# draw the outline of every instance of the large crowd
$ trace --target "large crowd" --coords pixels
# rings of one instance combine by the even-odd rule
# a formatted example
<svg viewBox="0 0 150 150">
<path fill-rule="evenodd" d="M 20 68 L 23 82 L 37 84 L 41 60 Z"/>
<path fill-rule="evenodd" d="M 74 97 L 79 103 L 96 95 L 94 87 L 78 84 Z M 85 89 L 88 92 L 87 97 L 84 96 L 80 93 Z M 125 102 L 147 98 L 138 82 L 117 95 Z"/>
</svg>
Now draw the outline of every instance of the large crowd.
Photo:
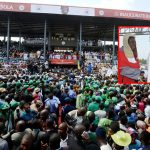
<svg viewBox="0 0 150 150">
<path fill-rule="evenodd" d="M 34 149 L 39 150 L 110 150 L 150 150 L 150 85 L 119 85 L 117 82 L 117 77 L 116 73 L 106 73 L 109 69 L 114 70 L 113 66 L 103 65 L 98 72 L 94 71 L 91 64 L 88 64 L 85 70 L 70 69 L 64 68 L 56 68 L 45 70 L 39 73 L 31 72 L 28 67 L 25 73 L 24 69 L 14 66 L 16 70 L 12 70 L 12 65 L 5 67 L 1 64 L 0 89 L 0 150 L 30 150 Z M 5 71 L 4 75 L 1 74 Z"/>
<path fill-rule="evenodd" d="M 104 47 L 101 42 L 102 41 L 83 41 L 82 43 L 84 54 L 81 55 L 84 56 L 84 61 L 88 62 L 87 63 L 91 62 L 96 63 L 108 63 L 112 62 L 112 59 L 118 60 L 116 59 L 118 58 L 112 58 L 112 56 L 113 46 L 111 45 L 106 45 L 104 49 Z M 14 62 L 22 60 L 22 61 L 35 60 L 44 60 L 44 52 L 42 44 L 40 47 L 36 47 L 36 43 L 35 43 L 32 45 L 25 45 L 24 42 L 20 43 L 20 47 L 19 44 L 19 42 L 14 41 L 10 41 L 9 54 L 9 58 Z M 79 50 L 78 53 L 74 50 L 73 49 L 75 48 L 61 47 L 55 47 L 50 51 L 51 50 L 47 50 L 46 55 L 46 59 L 52 60 L 55 59 L 75 60 L 78 60 L 80 56 L 79 55 Z M 7 59 L 7 50 L 6 45 L 7 45 L 6 41 L 3 40 L 2 42 L 0 39 L 0 60 L 1 62 Z M 115 54 L 117 50 L 117 45 L 115 48 Z M 95 43 L 100 43 L 98 44 Z"/>
</svg>

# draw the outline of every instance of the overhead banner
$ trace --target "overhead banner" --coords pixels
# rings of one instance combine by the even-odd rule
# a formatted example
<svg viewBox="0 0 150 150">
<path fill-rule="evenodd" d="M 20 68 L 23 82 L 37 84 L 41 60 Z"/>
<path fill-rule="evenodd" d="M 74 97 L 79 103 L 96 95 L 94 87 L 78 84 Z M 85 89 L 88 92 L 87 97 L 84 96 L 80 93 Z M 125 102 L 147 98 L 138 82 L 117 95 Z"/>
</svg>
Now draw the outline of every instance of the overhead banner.
<svg viewBox="0 0 150 150">
<path fill-rule="evenodd" d="M 96 8 L 95 11 L 95 16 L 101 17 L 105 17 L 120 18 L 135 19 L 146 20 L 150 20 L 150 13 L 146 12 L 131 11 L 123 10 L 118 10 L 108 9 L 104 9 Z"/>
<path fill-rule="evenodd" d="M 49 63 L 53 64 L 66 65 L 77 65 L 77 60 L 73 60 L 61 59 L 53 59 L 49 61 L 51 62 Z"/>
<path fill-rule="evenodd" d="M 25 12 L 38 13 L 57 14 L 68 15 L 87 16 L 107 17 L 116 18 L 136 19 L 141 20 L 150 20 L 150 13 L 148 12 L 131 11 L 125 10 L 106 9 L 100 8 L 81 7 L 73 6 L 55 5 L 41 4 L 23 3 L 18 3 L 4 2 L 0 2 L 0 11 L 4 11 L 19 12 Z"/>
<path fill-rule="evenodd" d="M 53 5 L 47 5 L 35 4 L 31 4 L 31 12 L 36 13 L 42 13 L 57 14 L 72 15 L 88 16 L 94 16 L 95 14 L 95 9 L 93 8 L 79 7 L 69 6 Z"/>
<path fill-rule="evenodd" d="M 0 2 L 0 11 L 5 11 L 20 12 L 31 12 L 31 4 L 21 3 L 16 3 L 4 2 Z"/>
</svg>

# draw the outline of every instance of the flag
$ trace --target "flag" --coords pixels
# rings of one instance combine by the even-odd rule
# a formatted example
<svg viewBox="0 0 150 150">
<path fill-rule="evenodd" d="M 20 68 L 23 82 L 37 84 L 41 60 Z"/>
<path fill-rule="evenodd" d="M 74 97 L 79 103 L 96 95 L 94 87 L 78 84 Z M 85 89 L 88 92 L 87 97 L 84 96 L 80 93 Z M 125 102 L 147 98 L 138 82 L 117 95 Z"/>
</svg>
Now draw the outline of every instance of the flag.
<svg viewBox="0 0 150 150">
<path fill-rule="evenodd" d="M 80 61 L 78 61 L 78 69 L 80 70 L 81 69 L 80 65 Z"/>
</svg>

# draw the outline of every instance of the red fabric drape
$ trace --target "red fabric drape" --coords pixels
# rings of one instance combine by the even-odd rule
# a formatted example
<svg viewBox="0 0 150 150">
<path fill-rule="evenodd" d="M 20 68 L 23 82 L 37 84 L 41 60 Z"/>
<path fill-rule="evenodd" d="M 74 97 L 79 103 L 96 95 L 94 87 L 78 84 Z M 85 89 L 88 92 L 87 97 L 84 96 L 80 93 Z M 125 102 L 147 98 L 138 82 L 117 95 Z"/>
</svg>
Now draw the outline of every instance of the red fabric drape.
<svg viewBox="0 0 150 150">
<path fill-rule="evenodd" d="M 123 67 L 128 67 L 132 68 L 139 69 L 140 67 L 139 61 L 136 61 L 136 63 L 133 63 L 129 62 L 124 53 L 124 51 L 120 50 L 119 53 L 119 60 L 120 58 L 119 62 L 119 66 L 118 77 L 119 75 L 118 79 L 119 83 L 129 84 L 134 83 L 136 83 L 136 81 L 127 77 L 123 76 L 120 74 L 122 66 Z"/>
<path fill-rule="evenodd" d="M 120 61 L 119 62 L 119 66 L 120 68 L 125 67 L 138 68 L 140 68 L 140 65 L 138 60 L 136 63 L 133 63 L 129 62 L 124 53 L 125 52 L 120 50 L 119 53 L 119 57 Z"/>
</svg>

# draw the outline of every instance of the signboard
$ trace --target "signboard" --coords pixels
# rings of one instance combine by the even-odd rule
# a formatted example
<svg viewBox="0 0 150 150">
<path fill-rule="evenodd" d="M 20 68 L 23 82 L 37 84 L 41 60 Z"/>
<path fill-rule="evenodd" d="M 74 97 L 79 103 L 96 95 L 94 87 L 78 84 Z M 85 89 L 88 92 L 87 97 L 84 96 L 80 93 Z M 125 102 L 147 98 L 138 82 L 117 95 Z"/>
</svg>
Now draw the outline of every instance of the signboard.
<svg viewBox="0 0 150 150">
<path fill-rule="evenodd" d="M 61 59 L 53 59 L 49 61 L 51 62 L 49 63 L 53 64 L 66 65 L 77 65 L 77 60 L 73 60 Z"/>
<path fill-rule="evenodd" d="M 127 33 L 133 33 L 137 35 L 150 35 L 150 27 L 146 26 L 133 27 L 129 27 L 125 28 L 125 26 L 120 26 L 120 36 L 121 36 Z"/>
<path fill-rule="evenodd" d="M 96 8 L 95 11 L 95 16 L 101 17 L 105 17 L 120 18 L 135 19 L 146 20 L 150 20 L 150 13 L 144 12 L 133 11 L 121 10 L 105 9 Z"/>
<path fill-rule="evenodd" d="M 25 39 L 23 43 L 26 44 L 30 44 L 28 45 L 32 44 L 30 45 L 36 45 L 36 44 L 40 45 L 44 44 L 44 38 L 28 38 L 26 39 Z M 48 43 L 48 39 L 46 37 L 46 45 Z"/>
<path fill-rule="evenodd" d="M 57 14 L 72 15 L 88 16 L 94 16 L 95 14 L 95 10 L 94 8 L 78 7 L 69 6 L 53 5 L 45 5 L 35 4 L 31 4 L 31 12 L 38 13 L 44 13 Z"/>
<path fill-rule="evenodd" d="M 16 12 L 14 11 L 21 12 L 31 12 L 31 4 L 23 3 L 16 3 L 4 2 L 0 2 L 0 11 L 12 11 Z"/>
<path fill-rule="evenodd" d="M 150 13 L 148 12 L 131 11 L 125 10 L 106 9 L 100 8 L 81 7 L 71 6 L 55 5 L 41 4 L 23 3 L 16 3 L 4 2 L 0 2 L 0 11 L 13 11 L 22 12 L 39 13 L 56 14 L 70 15 L 85 16 L 92 16 L 103 17 L 120 18 L 134 19 L 145 20 L 150 20 Z"/>
</svg>

